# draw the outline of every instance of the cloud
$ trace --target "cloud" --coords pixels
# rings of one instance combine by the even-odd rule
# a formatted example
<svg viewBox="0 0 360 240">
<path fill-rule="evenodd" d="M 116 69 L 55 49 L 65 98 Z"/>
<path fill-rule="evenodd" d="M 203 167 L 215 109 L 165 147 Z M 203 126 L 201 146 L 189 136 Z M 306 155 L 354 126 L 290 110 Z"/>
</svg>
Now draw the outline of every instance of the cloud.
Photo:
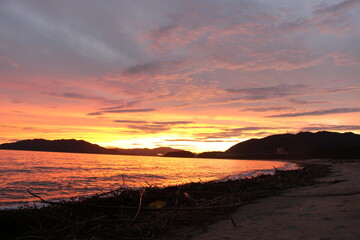
<svg viewBox="0 0 360 240">
<path fill-rule="evenodd" d="M 154 133 L 163 132 L 171 129 L 176 125 L 182 125 L 191 124 L 194 122 L 190 121 L 162 121 L 164 122 L 159 121 L 153 122 L 139 121 L 133 120 L 135 121 L 129 120 L 116 120 L 113 122 L 126 123 L 133 123 L 128 125 L 126 127 L 148 133 Z M 135 123 L 137 124 L 135 126 L 134 122 Z"/>
<path fill-rule="evenodd" d="M 92 113 L 88 113 L 85 115 L 90 116 L 97 116 L 102 115 L 102 112 L 90 112 Z"/>
<path fill-rule="evenodd" d="M 325 46 L 323 40 L 327 39 L 326 42 L 329 43 L 329 37 L 333 37 L 335 34 L 340 36 L 357 34 L 359 30 L 357 14 L 360 4 L 358 0 L 348 0 L 333 4 L 323 3 L 319 4 L 315 3 L 309 14 L 305 14 L 298 16 L 294 19 L 284 20 L 277 29 L 274 29 L 277 34 L 307 34 L 307 38 L 311 39 L 315 42 L 321 43 L 319 45 L 315 45 L 314 51 L 322 50 L 327 48 L 326 43 Z M 329 48 L 328 51 L 333 51 L 334 49 Z M 331 36 L 325 36 L 328 34 L 333 35 Z"/>
<path fill-rule="evenodd" d="M 360 87 L 356 86 L 351 86 L 353 87 L 347 87 L 335 89 L 332 89 L 326 90 L 326 92 L 331 93 L 347 92 L 350 91 L 360 91 Z"/>
<path fill-rule="evenodd" d="M 124 71 L 125 74 L 133 74 L 146 73 L 151 71 L 155 71 L 159 69 L 161 66 L 160 62 L 151 62 L 149 63 L 139 64 L 135 66 L 129 68 Z"/>
<path fill-rule="evenodd" d="M 245 134 L 248 136 L 252 131 L 257 132 L 258 135 L 260 131 L 277 129 L 281 129 L 282 128 L 264 127 L 241 127 L 243 128 L 238 128 L 226 129 L 220 132 L 212 133 L 200 133 L 196 134 L 197 139 L 198 138 L 205 139 L 223 139 L 235 137 L 240 137 L 244 135 Z"/>
<path fill-rule="evenodd" d="M 266 116 L 269 117 L 273 118 L 290 117 L 309 116 L 316 116 L 334 114 L 338 114 L 347 113 L 360 112 L 360 108 L 335 108 L 333 109 L 321 110 L 304 112 L 294 113 L 289 113 L 276 115 Z"/>
<path fill-rule="evenodd" d="M 324 103 L 327 101 L 312 101 L 299 99 L 291 98 L 292 99 L 287 100 L 291 103 L 303 105 L 306 104 L 315 104 Z"/>
<path fill-rule="evenodd" d="M 208 0 L 166 1 L 160 0 L 110 1 L 105 4 L 96 0 L 30 1 L 2 0 L 0 4 L 0 73 L 0 92 L 7 100 L 1 110 L 4 119 L 4 114 L 12 114 L 11 109 L 23 111 L 27 108 L 37 114 L 56 102 L 57 115 L 65 114 L 68 119 L 78 115 L 81 109 L 94 118 L 86 124 L 99 124 L 99 128 L 105 129 L 112 120 L 126 136 L 126 125 L 134 133 L 142 134 L 173 130 L 187 136 L 203 131 L 200 137 L 213 137 L 220 141 L 222 137 L 233 137 L 253 135 L 257 132 L 276 132 L 276 129 L 235 129 L 226 123 L 238 121 L 247 125 L 246 117 L 259 125 L 262 121 L 260 112 L 275 117 L 293 117 L 304 114 L 313 116 L 334 113 L 329 104 L 339 101 L 349 109 L 356 109 L 359 98 L 357 94 L 360 59 L 359 45 L 360 21 L 358 11 L 359 1 L 349 0 L 327 1 L 319 5 L 317 1 L 305 0 L 300 3 L 293 1 Z M 208 125 L 212 118 L 216 118 L 214 129 L 204 129 L 204 124 Z M 312 104 L 310 109 L 296 111 L 294 106 Z M 198 124 L 186 121 L 190 116 L 200 119 Z M 16 121 L 29 122 L 24 112 Z M 51 121 L 40 115 L 42 123 L 51 126 Z M 11 99 L 18 99 L 21 103 L 12 106 Z M 300 123 L 284 123 L 299 128 Z M 273 128 L 280 125 L 274 118 L 274 123 Z M 351 93 L 342 98 L 339 93 Z M 39 92 L 48 97 L 46 102 Z M 96 116 L 107 116 L 100 121 Z M 74 106 L 70 106 L 69 101 L 75 102 Z M 238 111 L 250 111 L 244 114 Z M 69 120 L 60 124 L 68 124 Z M 79 103 L 85 103 L 81 108 Z"/>
<path fill-rule="evenodd" d="M 147 125 L 127 125 L 127 127 L 132 129 L 139 130 L 144 133 L 157 133 L 166 131 L 171 129 L 171 127 L 164 125 L 154 124 L 151 124 Z"/>
<path fill-rule="evenodd" d="M 9 58 L 2 56 L 0 56 L 0 69 L 5 70 L 10 68 L 11 69 L 17 69 L 19 68 L 19 64 L 16 63 L 16 62 Z"/>
<path fill-rule="evenodd" d="M 344 131 L 349 131 L 360 130 L 360 125 L 325 125 L 317 124 L 315 125 L 314 125 L 302 128 L 302 131 L 322 131 L 327 130 Z"/>
<path fill-rule="evenodd" d="M 307 88 L 305 85 L 300 84 L 297 84 L 293 85 L 281 85 L 266 87 L 249 88 L 235 89 L 225 89 L 228 93 L 244 95 L 243 96 L 244 99 L 257 100 L 261 100 L 275 98 L 279 98 L 291 95 L 297 95 L 299 94 Z"/>
<path fill-rule="evenodd" d="M 148 123 L 146 121 L 142 121 L 130 120 L 114 120 L 114 122 L 119 123 Z"/>
<path fill-rule="evenodd" d="M 120 110 L 124 108 L 127 108 L 132 107 L 139 104 L 141 102 L 137 100 L 135 101 L 131 101 L 125 102 L 127 101 L 121 101 L 121 103 L 122 104 L 111 107 L 100 108 L 98 109 L 102 111 L 115 110 Z"/>
<path fill-rule="evenodd" d="M 113 110 L 107 110 L 101 112 L 103 113 L 125 113 L 142 112 L 149 112 L 156 111 L 156 109 L 152 108 L 149 108 L 145 109 L 129 109 Z"/>
<path fill-rule="evenodd" d="M 246 108 L 242 110 L 239 111 L 248 111 L 259 112 L 276 111 L 286 110 L 290 108 L 288 107 L 257 107 L 253 108 Z"/>
<path fill-rule="evenodd" d="M 351 52 L 347 51 L 343 51 L 341 52 L 333 52 L 327 55 L 333 60 L 333 61 L 336 66 L 340 66 L 355 67 L 359 68 L 360 66 L 360 57 L 358 52 L 354 51 Z"/>
<path fill-rule="evenodd" d="M 332 13 L 345 10 L 349 10 L 360 5 L 360 1 L 358 0 L 345 0 L 347 1 L 343 1 L 337 4 L 327 6 L 320 8 L 318 8 L 315 12 L 315 14 L 321 14 Z"/>
<path fill-rule="evenodd" d="M 151 108 L 148 108 L 144 109 L 122 109 L 106 110 L 95 112 L 89 113 L 86 115 L 92 116 L 101 115 L 105 113 L 128 113 L 145 112 L 149 112 L 156 111 L 156 109 Z"/>
<path fill-rule="evenodd" d="M 62 93 L 50 92 L 43 92 L 42 95 L 53 97 L 68 99 L 81 100 L 96 100 L 94 101 L 101 100 L 106 100 L 105 98 L 96 96 L 85 95 L 80 93 L 74 92 L 66 92 Z"/>
<path fill-rule="evenodd" d="M 186 124 L 190 124 L 195 122 L 189 121 L 166 121 L 168 122 L 164 121 L 166 122 L 152 122 L 155 124 L 171 125 Z"/>
<path fill-rule="evenodd" d="M 210 143 L 223 142 L 236 142 L 237 144 L 238 140 L 222 140 L 218 139 L 214 140 L 208 140 L 200 138 L 197 138 L 193 139 L 167 139 L 164 141 L 173 142 L 206 142 Z"/>
</svg>

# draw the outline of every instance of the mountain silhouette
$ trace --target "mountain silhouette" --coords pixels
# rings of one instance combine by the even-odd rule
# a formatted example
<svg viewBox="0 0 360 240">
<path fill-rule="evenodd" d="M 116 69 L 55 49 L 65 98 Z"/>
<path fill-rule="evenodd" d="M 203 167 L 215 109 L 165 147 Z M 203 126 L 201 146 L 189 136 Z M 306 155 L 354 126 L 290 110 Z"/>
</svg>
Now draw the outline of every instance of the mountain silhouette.
<svg viewBox="0 0 360 240">
<path fill-rule="evenodd" d="M 261 139 L 251 139 L 237 144 L 228 149 L 224 154 L 247 157 L 274 158 L 284 157 L 295 158 L 360 158 L 360 135 L 352 133 L 341 133 L 322 131 L 317 133 L 305 132 L 301 132 L 297 134 L 282 134 L 269 136 Z"/>
<path fill-rule="evenodd" d="M 168 157 L 179 157 L 188 158 L 192 158 L 196 157 L 196 154 L 193 153 L 189 151 L 184 151 L 183 150 L 179 151 L 169 152 L 163 156 Z"/>
<path fill-rule="evenodd" d="M 30 140 L 24 140 L 12 143 L 6 143 L 0 145 L 0 149 L 17 150 L 40 151 L 62 152 L 81 153 L 105 154 L 126 155 L 156 156 L 163 155 L 170 152 L 179 151 L 183 151 L 180 149 L 176 149 L 169 147 L 160 147 L 152 149 L 144 148 L 129 149 L 113 148 L 105 148 L 98 145 L 87 142 L 83 140 L 67 139 L 56 140 L 36 139 Z"/>
<path fill-rule="evenodd" d="M 17 150 L 40 151 L 61 152 L 82 153 L 105 154 L 114 154 L 125 155 L 126 153 L 120 151 L 115 149 L 110 149 L 104 148 L 98 145 L 90 143 L 83 140 L 67 139 L 55 140 L 35 139 L 30 140 L 24 140 L 12 143 L 6 143 L 0 145 L 0 149 Z"/>
</svg>

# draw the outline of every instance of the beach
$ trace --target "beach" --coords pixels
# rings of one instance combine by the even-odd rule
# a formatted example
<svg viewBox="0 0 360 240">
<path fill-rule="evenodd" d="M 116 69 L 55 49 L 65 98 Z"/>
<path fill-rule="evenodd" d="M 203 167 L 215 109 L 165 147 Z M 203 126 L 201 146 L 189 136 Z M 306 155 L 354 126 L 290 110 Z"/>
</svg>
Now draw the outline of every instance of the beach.
<svg viewBox="0 0 360 240">
<path fill-rule="evenodd" d="M 315 240 L 349 240 L 360 239 L 360 174 L 360 162 L 334 161 L 330 162 L 325 160 L 307 160 L 306 163 L 331 164 L 331 173 L 327 176 L 323 178 L 317 179 L 318 183 L 312 186 L 309 186 L 285 190 L 278 195 L 267 198 L 259 199 L 250 204 L 246 205 L 240 207 L 226 219 L 218 222 L 207 227 L 204 232 L 195 234 L 190 238 L 194 240 L 234 240 L 243 239 L 250 240 L 254 239 L 263 240 L 274 239 L 281 240 L 290 239 L 294 240 L 298 239 Z"/>
</svg>

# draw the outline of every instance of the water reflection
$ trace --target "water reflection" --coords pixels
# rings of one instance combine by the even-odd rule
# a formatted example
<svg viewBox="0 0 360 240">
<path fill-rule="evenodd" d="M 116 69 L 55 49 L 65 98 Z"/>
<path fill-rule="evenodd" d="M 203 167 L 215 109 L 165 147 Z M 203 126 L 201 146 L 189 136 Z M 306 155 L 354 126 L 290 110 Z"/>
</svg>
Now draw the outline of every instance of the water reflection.
<svg viewBox="0 0 360 240">
<path fill-rule="evenodd" d="M 117 188 L 125 185 L 129 187 L 145 187 L 149 184 L 159 186 L 165 186 L 190 182 L 207 181 L 219 179 L 228 179 L 243 174 L 265 173 L 276 168 L 293 167 L 295 166 L 287 163 L 275 161 L 258 161 L 206 159 L 167 158 L 161 157 L 135 156 L 107 155 L 42 152 L 0 150 L 1 175 L 0 190 L 0 207 L 22 202 L 37 200 L 27 193 L 27 189 L 49 200 L 63 198 L 69 198 L 73 196 L 93 194 Z"/>
</svg>

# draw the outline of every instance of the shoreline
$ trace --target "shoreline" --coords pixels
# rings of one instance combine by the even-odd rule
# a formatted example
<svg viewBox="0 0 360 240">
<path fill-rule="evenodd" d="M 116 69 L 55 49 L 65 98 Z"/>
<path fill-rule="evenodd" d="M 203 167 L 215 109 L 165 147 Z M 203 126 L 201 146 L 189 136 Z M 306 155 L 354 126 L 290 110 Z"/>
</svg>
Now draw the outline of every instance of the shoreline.
<svg viewBox="0 0 360 240">
<path fill-rule="evenodd" d="M 139 190 L 120 189 L 105 194 L 83 199 L 79 201 L 70 201 L 58 203 L 47 202 L 50 206 L 36 209 L 0 210 L 0 223 L 3 227 L 0 237 L 7 239 L 12 239 L 29 235 L 41 237 L 45 236 L 55 239 L 73 238 L 71 239 L 96 237 L 96 239 L 115 239 L 119 235 L 130 238 L 171 239 L 179 235 L 185 236 L 180 232 L 188 228 L 203 228 L 209 224 L 215 222 L 234 211 L 238 207 L 252 202 L 257 199 L 274 195 L 285 189 L 301 186 L 314 184 L 314 178 L 327 174 L 327 168 L 314 164 L 306 164 L 303 169 L 283 171 L 277 171 L 275 175 L 266 175 L 245 179 L 223 182 L 201 182 L 163 188 L 150 187 Z"/>
<path fill-rule="evenodd" d="M 339 239 L 344 240 L 360 239 L 360 231 L 358 227 L 360 220 L 360 177 L 358 174 L 360 170 L 360 160 L 329 159 L 314 159 L 305 161 L 305 163 L 330 164 L 331 168 L 331 172 L 327 176 L 317 179 L 318 184 L 302 187 L 288 189 L 283 191 L 279 194 L 268 198 L 260 199 L 252 204 L 242 206 L 232 213 L 229 218 L 218 221 L 208 226 L 201 232 L 193 232 L 189 239 L 196 240 L 210 240 L 225 239 L 229 240 L 244 239 L 256 239 L 260 240 L 271 239 L 292 239 L 297 240 L 304 239 L 335 240 Z M 230 222 L 235 222 L 236 227 Z"/>
</svg>

